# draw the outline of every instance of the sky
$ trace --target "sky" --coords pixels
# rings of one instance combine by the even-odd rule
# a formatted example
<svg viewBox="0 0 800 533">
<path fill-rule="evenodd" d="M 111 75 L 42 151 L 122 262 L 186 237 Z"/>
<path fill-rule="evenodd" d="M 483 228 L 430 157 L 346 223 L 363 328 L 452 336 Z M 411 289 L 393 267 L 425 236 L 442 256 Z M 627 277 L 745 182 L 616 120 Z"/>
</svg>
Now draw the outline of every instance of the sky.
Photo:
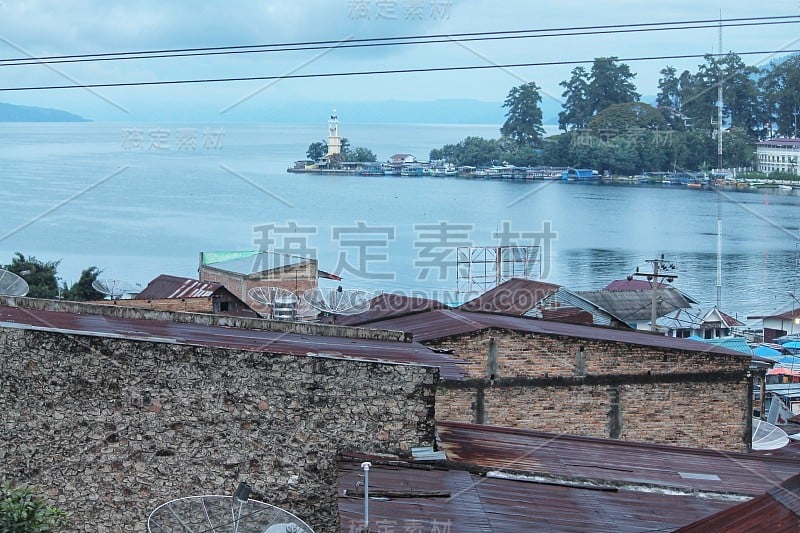
<svg viewBox="0 0 800 533">
<path fill-rule="evenodd" d="M 747 17 L 800 15 L 800 0 L 772 0 L 763 4 L 747 1 L 674 0 L 669 2 L 615 1 L 352 0 L 266 1 L 158 1 L 74 0 L 67 2 L 32 0 L 0 0 L 0 59 L 163 49 L 285 43 L 477 32 L 488 32 Z M 603 56 L 632 57 L 714 53 L 718 47 L 717 28 L 674 31 L 542 38 L 346 49 L 281 52 L 203 57 L 1 67 L 0 88 L 52 85 L 256 76 L 542 62 L 587 61 Z M 512 87 L 532 81 L 541 86 L 543 98 L 551 103 L 561 99 L 560 82 L 569 78 L 574 64 L 449 72 L 415 73 L 160 86 L 0 92 L 0 102 L 59 108 L 99 121 L 170 120 L 235 121 L 310 102 L 335 104 L 339 102 L 422 101 L 461 99 L 502 102 Z M 800 49 L 800 24 L 725 28 L 722 50 L 738 52 Z M 660 69 L 668 65 L 695 71 L 701 59 L 629 61 L 640 94 L 656 95 Z M 746 64 L 766 65 L 775 55 L 747 55 Z"/>
</svg>

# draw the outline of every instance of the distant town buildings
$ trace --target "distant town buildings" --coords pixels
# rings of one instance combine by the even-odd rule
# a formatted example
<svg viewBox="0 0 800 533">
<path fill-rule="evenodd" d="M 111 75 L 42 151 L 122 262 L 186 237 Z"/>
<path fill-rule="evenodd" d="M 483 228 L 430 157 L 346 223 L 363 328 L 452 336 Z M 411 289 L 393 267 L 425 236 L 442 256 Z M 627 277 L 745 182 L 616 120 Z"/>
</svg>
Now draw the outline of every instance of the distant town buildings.
<svg viewBox="0 0 800 533">
<path fill-rule="evenodd" d="M 800 139 L 794 138 L 776 138 L 762 141 L 756 143 L 756 150 L 758 162 L 758 171 L 763 173 L 778 172 L 782 172 L 800 175 L 799 159 L 800 153 Z"/>
</svg>

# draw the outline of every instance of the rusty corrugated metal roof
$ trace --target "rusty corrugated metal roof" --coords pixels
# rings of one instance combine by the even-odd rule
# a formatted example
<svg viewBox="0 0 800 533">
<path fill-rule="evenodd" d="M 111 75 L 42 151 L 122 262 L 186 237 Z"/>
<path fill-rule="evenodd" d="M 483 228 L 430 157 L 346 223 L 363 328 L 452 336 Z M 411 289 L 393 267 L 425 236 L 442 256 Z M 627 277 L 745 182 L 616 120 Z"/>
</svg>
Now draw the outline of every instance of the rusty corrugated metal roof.
<svg viewBox="0 0 800 533">
<path fill-rule="evenodd" d="M 490 312 L 521 316 L 537 306 L 541 301 L 557 292 L 560 286 L 554 284 L 532 280 L 513 278 L 493 288 L 474 299 L 460 306 L 460 310 L 475 312 Z"/>
<path fill-rule="evenodd" d="M 767 531 L 771 533 L 794 533 L 800 530 L 800 475 L 796 475 L 785 482 L 768 490 L 765 494 L 751 500 L 722 511 L 681 528 L 677 531 L 682 533 L 720 531 Z"/>
<path fill-rule="evenodd" d="M 143 291 L 138 294 L 135 299 L 162 299 L 185 298 L 206 298 L 210 297 L 218 290 L 223 287 L 220 283 L 200 281 L 195 279 L 162 274 L 150 281 Z"/>
<path fill-rule="evenodd" d="M 411 297 L 399 294 L 385 293 L 370 299 L 370 307 L 368 311 L 354 315 L 337 317 L 334 322 L 338 325 L 349 326 L 359 326 L 382 320 L 438 309 L 449 309 L 450 307 L 440 301 L 418 297 Z"/>
<path fill-rule="evenodd" d="M 750 358 L 741 353 L 701 342 L 635 331 L 612 328 L 574 324 L 489 313 L 475 313 L 452 310 L 436 310 L 372 323 L 370 327 L 410 332 L 416 341 L 423 342 L 471 333 L 491 328 L 542 334 L 581 338 L 591 340 L 616 342 L 647 346 L 655 348 L 719 354 Z"/>
<path fill-rule="evenodd" d="M 392 465 L 375 460 L 369 474 L 370 493 L 378 497 L 369 501 L 370 531 L 419 532 L 512 532 L 549 531 L 639 531 L 670 530 L 728 507 L 735 503 L 702 498 L 690 495 L 682 496 L 612 489 L 604 489 L 486 477 L 457 469 L 425 469 L 425 465 L 396 463 Z M 360 464 L 363 457 L 339 462 L 339 503 L 340 531 L 357 531 L 363 519 L 363 494 L 356 488 L 363 480 Z M 395 497 L 380 497 L 385 491 L 394 491 Z"/>
<path fill-rule="evenodd" d="M 620 485 L 629 484 L 640 484 L 688 492 L 728 493 L 754 497 L 800 472 L 800 460 L 795 458 L 771 457 L 766 455 L 729 452 L 548 433 L 521 429 L 492 427 L 452 422 L 436 421 L 442 448 L 450 460 L 491 469 L 499 469 L 578 479 L 595 479 Z"/>
<path fill-rule="evenodd" d="M 459 380 L 464 376 L 460 362 L 449 356 L 435 352 L 418 343 L 414 343 L 269 331 L 182 323 L 157 320 L 131 319 L 108 316 L 4 307 L 0 307 L 0 327 L 31 327 L 50 331 L 99 336 L 116 336 L 128 339 L 239 349 L 262 352 L 298 355 L 317 355 L 345 358 L 354 358 L 391 363 L 416 364 L 439 367 L 442 378 Z"/>
<path fill-rule="evenodd" d="M 768 490 L 775 495 L 775 487 L 800 471 L 800 460 L 788 460 L 759 455 L 734 453 L 552 434 L 523 430 L 438 421 L 440 447 L 447 452 L 447 462 L 419 462 L 345 454 L 339 465 L 339 511 L 342 531 L 353 531 L 363 518 L 363 494 L 358 489 L 363 480 L 360 462 L 370 460 L 370 493 L 377 498 L 369 501 L 371 527 L 379 531 L 482 531 L 489 532 L 554 531 L 639 531 L 672 530 L 727 509 L 736 509 L 737 502 Z"/>
</svg>

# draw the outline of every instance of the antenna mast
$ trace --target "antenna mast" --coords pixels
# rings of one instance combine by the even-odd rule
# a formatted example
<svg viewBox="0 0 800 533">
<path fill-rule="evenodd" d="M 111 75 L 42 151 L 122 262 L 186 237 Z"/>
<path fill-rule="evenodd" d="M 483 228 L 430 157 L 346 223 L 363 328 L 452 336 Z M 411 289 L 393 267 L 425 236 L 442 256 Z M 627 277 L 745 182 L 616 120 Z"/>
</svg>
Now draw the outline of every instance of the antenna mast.
<svg viewBox="0 0 800 533">
<path fill-rule="evenodd" d="M 719 66 L 719 62 L 722 58 L 722 15 L 720 14 L 718 45 L 718 51 L 720 59 L 717 64 L 719 69 L 718 74 L 717 101 L 717 113 L 718 167 L 722 172 L 723 164 L 723 150 L 722 127 L 723 111 L 722 70 Z M 722 225 L 721 202 L 720 192 L 717 190 L 717 269 L 716 292 L 716 303 L 717 309 L 721 309 L 722 281 Z"/>
</svg>

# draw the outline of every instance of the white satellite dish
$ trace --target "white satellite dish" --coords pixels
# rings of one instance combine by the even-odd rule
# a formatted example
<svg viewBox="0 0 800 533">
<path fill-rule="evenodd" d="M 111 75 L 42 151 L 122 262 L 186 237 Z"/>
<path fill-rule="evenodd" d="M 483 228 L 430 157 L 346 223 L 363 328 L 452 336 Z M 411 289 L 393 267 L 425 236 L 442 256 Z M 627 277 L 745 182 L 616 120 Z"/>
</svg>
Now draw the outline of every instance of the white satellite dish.
<svg viewBox="0 0 800 533">
<path fill-rule="evenodd" d="M 243 500 L 230 496 L 207 495 L 209 496 L 193 496 L 176 499 L 163 504 L 152 511 L 148 519 L 147 526 L 150 533 L 184 532 L 189 533 L 212 532 L 231 532 L 288 533 L 313 533 L 313 529 L 299 518 L 287 511 L 260 501 L 249 499 Z"/>
<path fill-rule="evenodd" d="M 249 289 L 247 294 L 250 298 L 263 305 L 269 307 L 272 318 L 284 320 L 293 320 L 295 317 L 297 305 L 299 299 L 295 294 L 288 290 L 280 287 L 266 286 L 258 286 Z"/>
<path fill-rule="evenodd" d="M 140 291 L 130 283 L 121 280 L 109 279 L 98 279 L 92 282 L 92 287 L 99 292 L 107 296 L 111 299 L 118 299 L 127 294 L 134 294 Z"/>
<path fill-rule="evenodd" d="M 781 448 L 785 446 L 789 443 L 789 438 L 785 431 L 774 425 L 758 418 L 753 418 L 752 423 L 752 450 L 773 450 Z"/>
<path fill-rule="evenodd" d="M 25 280 L 16 274 L 7 270 L 0 269 L 0 295 L 9 296 L 26 296 L 29 290 L 29 285 Z"/>
<path fill-rule="evenodd" d="M 368 292 L 360 290 L 336 288 L 336 289 L 321 288 L 317 287 L 308 290 L 303 293 L 303 299 L 311 306 L 319 311 L 335 315 L 353 315 L 363 313 L 370 309 L 371 297 Z"/>
</svg>

